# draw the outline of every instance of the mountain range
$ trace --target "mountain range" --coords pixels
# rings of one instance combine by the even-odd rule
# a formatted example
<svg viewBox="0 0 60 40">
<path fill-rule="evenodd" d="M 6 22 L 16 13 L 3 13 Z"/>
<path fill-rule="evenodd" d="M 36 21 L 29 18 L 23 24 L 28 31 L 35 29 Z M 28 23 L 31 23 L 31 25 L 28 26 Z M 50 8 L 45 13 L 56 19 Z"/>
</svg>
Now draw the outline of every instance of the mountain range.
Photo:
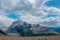
<svg viewBox="0 0 60 40">
<path fill-rule="evenodd" d="M 45 27 L 39 24 L 31 24 L 21 21 L 16 21 L 14 22 L 13 22 L 11 26 L 4 30 L 0 30 L 1 32 L 0 33 L 1 33 L 12 36 L 47 36 L 52 35 L 56 35 L 60 34 L 59 32 L 52 30 L 50 29 L 52 28 Z"/>
</svg>

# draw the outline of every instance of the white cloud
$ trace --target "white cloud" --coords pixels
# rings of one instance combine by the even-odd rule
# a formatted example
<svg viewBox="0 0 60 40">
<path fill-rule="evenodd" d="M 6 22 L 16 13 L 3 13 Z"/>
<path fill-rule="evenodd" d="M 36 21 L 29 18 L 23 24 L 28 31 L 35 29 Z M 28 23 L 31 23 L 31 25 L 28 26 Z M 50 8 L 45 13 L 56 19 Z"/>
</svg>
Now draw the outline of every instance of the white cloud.
<svg viewBox="0 0 60 40">
<path fill-rule="evenodd" d="M 50 1 L 50 0 L 19 0 L 17 1 L 17 0 L 0 0 L 2 2 L 2 4 L 0 4 L 0 6 L 1 8 L 0 9 L 5 11 L 5 12 L 8 12 L 9 15 L 9 12 L 13 12 L 16 13 L 17 15 L 21 15 L 20 18 L 22 21 L 28 22 L 28 23 L 40 23 L 40 24 L 45 25 L 47 26 L 48 25 L 48 26 L 60 26 L 60 21 L 59 20 L 60 20 L 59 16 L 60 17 L 60 9 L 54 7 L 48 7 L 44 5 L 47 1 Z M 44 18 L 45 17 L 49 14 L 55 14 L 58 15 L 59 17 L 49 17 L 49 18 Z M 8 24 L 9 22 L 7 23 Z M 43 18 L 44 18 L 44 19 Z M 52 24 L 51 24 L 52 23 Z"/>
<path fill-rule="evenodd" d="M 56 14 L 60 15 L 60 9 L 59 9 L 55 7 L 45 7 L 42 9 L 48 13 L 55 14 Z"/>
<path fill-rule="evenodd" d="M 20 17 L 20 20 L 24 21 L 28 23 L 34 24 L 38 24 L 40 21 L 39 17 L 34 16 L 30 15 L 24 15 Z"/>
<path fill-rule="evenodd" d="M 33 4 L 38 0 L 26 0 L 32 4 Z"/>
<path fill-rule="evenodd" d="M 41 21 L 41 24 L 45 26 L 54 27 L 60 27 L 60 17 L 55 17 L 57 18 L 53 17 L 49 17 L 51 18 L 46 18 Z"/>
<path fill-rule="evenodd" d="M 1 8 L 0 9 L 6 11 L 7 12 L 13 10 L 14 10 L 14 9 L 18 4 L 20 1 L 21 0 L 0 0 L 1 4 L 0 5 Z"/>
<path fill-rule="evenodd" d="M 3 15 L 0 15 L 0 24 L 1 24 L 3 25 L 1 26 L 8 27 L 14 22 L 12 21 L 16 21 Z"/>
</svg>

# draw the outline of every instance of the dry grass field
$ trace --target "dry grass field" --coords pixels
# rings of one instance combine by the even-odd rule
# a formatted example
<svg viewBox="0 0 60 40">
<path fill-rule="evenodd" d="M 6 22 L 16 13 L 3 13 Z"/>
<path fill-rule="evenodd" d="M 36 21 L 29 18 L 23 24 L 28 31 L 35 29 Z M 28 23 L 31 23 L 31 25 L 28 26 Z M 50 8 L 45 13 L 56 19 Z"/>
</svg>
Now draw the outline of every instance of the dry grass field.
<svg viewBox="0 0 60 40">
<path fill-rule="evenodd" d="M 0 34 L 0 40 L 60 40 L 60 35 L 50 36 L 43 36 L 31 37 L 18 37 L 8 36 Z"/>
</svg>

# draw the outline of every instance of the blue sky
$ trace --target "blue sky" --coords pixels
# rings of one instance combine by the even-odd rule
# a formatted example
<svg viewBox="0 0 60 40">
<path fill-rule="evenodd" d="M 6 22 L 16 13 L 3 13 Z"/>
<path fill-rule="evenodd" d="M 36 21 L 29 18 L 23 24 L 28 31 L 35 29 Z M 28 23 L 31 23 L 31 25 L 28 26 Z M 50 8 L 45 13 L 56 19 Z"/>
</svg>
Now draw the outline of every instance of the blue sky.
<svg viewBox="0 0 60 40">
<path fill-rule="evenodd" d="M 15 19 L 17 19 L 19 16 L 13 13 L 9 13 L 11 14 L 7 15 L 7 17 Z"/>
<path fill-rule="evenodd" d="M 50 7 L 53 7 L 51 6 L 55 7 L 60 8 L 60 0 L 54 0 L 46 2 L 46 5 Z"/>
</svg>

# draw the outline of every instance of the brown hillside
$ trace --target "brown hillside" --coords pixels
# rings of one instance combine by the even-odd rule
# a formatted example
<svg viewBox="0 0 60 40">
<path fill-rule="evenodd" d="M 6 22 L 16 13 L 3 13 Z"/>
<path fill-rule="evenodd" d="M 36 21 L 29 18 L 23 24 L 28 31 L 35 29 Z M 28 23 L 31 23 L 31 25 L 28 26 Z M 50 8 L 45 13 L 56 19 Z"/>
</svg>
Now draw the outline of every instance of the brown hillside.
<svg viewBox="0 0 60 40">
<path fill-rule="evenodd" d="M 18 37 L 8 36 L 1 34 L 0 35 L 0 40 L 60 40 L 60 35 L 50 36 L 43 36 L 31 37 Z"/>
</svg>

